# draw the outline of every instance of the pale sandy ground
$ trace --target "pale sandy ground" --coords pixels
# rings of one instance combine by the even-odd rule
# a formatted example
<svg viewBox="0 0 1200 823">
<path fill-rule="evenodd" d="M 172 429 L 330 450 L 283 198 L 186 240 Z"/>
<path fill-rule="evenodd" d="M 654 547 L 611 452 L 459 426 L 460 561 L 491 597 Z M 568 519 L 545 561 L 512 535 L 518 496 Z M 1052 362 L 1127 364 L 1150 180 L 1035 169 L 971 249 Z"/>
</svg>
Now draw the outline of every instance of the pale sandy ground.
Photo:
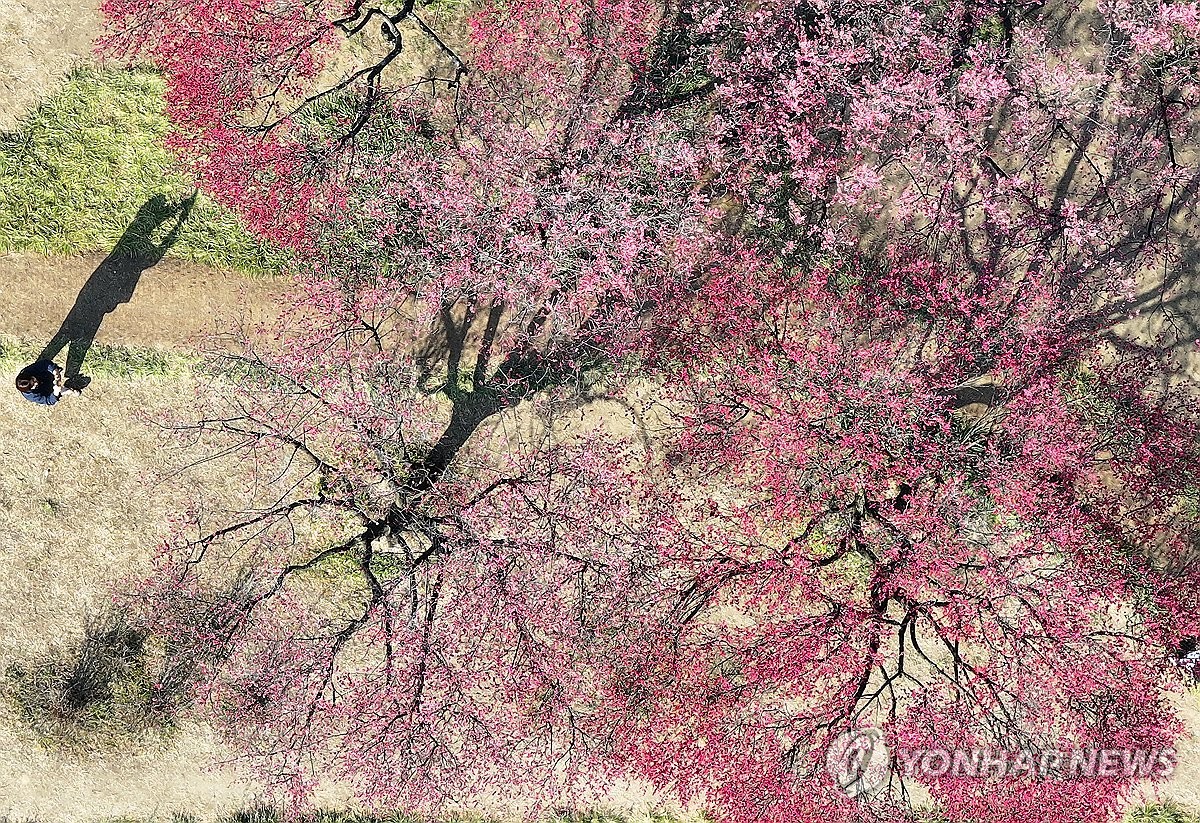
<svg viewBox="0 0 1200 823">
<path fill-rule="evenodd" d="M 286 287 L 283 281 L 253 280 L 167 258 L 141 275 L 133 299 L 104 318 L 96 342 L 117 345 L 155 344 L 188 345 L 208 335 L 239 325 L 258 325 L 278 316 L 278 300 Z M 73 306 L 80 291 L 105 256 L 99 254 L 47 259 L 29 253 L 0 254 L 0 336 L 49 341 Z"/>
<path fill-rule="evenodd" d="M 155 476 L 176 457 L 163 451 L 157 429 L 142 417 L 178 411 L 186 385 L 177 380 L 138 379 L 116 383 L 97 378 L 85 397 L 48 409 L 27 403 L 14 390 L 0 393 L 0 536 L 0 670 L 43 654 L 49 646 L 68 646 L 80 637 L 86 617 L 103 612 L 113 583 L 147 571 L 154 548 L 167 533 L 167 518 L 173 508 L 197 492 L 220 492 L 223 478 L 210 473 L 164 483 Z M 223 754 L 203 729 L 185 726 L 171 744 L 95 757 L 77 757 L 42 749 L 5 703 L 0 709 L 0 815 L 51 821 L 77 821 L 122 815 L 141 816 L 187 809 L 206 816 L 252 799 L 254 791 L 226 769 L 208 770 Z"/>
<path fill-rule="evenodd" d="M 14 391 L 0 392 L 0 546 L 0 669 L 42 655 L 49 646 L 69 646 L 81 636 L 85 618 L 102 612 L 114 583 L 146 572 L 155 547 L 167 535 L 169 515 L 195 496 L 218 497 L 230 490 L 228 476 L 212 469 L 165 481 L 159 475 L 181 463 L 181 454 L 165 449 L 154 419 L 185 412 L 192 394 L 188 380 L 139 379 L 115 381 L 100 376 L 82 397 L 49 409 L 24 402 Z M 169 743 L 93 756 L 78 756 L 44 750 L 3 702 L 0 706 L 0 818 L 77 821 L 124 816 L 144 817 L 185 811 L 209 818 L 254 800 L 255 787 L 219 763 L 229 756 L 206 730 L 186 723 Z M 144 273 L 132 300 L 106 317 L 97 342 L 113 344 L 175 346 L 237 321 L 257 322 L 274 316 L 282 282 L 254 282 L 168 260 Z M 102 255 L 48 260 L 28 255 L 0 255 L 0 337 L 45 341 L 55 332 Z"/>
<path fill-rule="evenodd" d="M 100 17 L 96 0 L 4 0 L 0 5 L 0 132 L 11 129 L 19 115 L 54 88 L 66 70 L 90 55 L 92 43 L 100 26 Z"/>
<path fill-rule="evenodd" d="M 169 518 L 193 501 L 203 500 L 207 506 L 232 507 L 242 498 L 236 465 L 213 464 L 176 475 L 194 455 L 167 447 L 157 421 L 189 415 L 194 389 L 190 377 L 113 379 L 98 375 L 82 397 L 69 399 L 50 409 L 25 402 L 15 391 L 0 391 L 0 546 L 0 670 L 37 659 L 52 647 L 69 647 L 81 637 L 85 619 L 103 613 L 114 588 L 147 573 L 156 546 L 169 534 Z M 72 822 L 120 817 L 167 818 L 178 810 L 207 820 L 245 806 L 258 798 L 256 784 L 226 765 L 230 753 L 203 727 L 186 721 L 168 741 L 129 746 L 109 753 L 76 754 L 45 750 L 15 715 L 13 705 L 0 700 L 0 819 Z M 107 316 L 96 339 L 102 343 L 175 348 L 235 323 L 262 321 L 275 316 L 284 282 L 245 281 L 233 276 L 168 260 L 144 273 L 132 300 Z M 26 255 L 0 256 L 0 338 L 18 338 L 39 342 L 51 336 L 102 256 L 48 260 Z M 334 805 L 344 799 L 334 792 L 326 801 Z"/>
<path fill-rule="evenodd" d="M 1200 689 L 1193 689 L 1189 694 L 1179 697 L 1176 702 L 1180 716 L 1190 733 L 1188 737 L 1179 741 L 1177 745 L 1179 758 L 1177 767 L 1170 781 L 1153 791 L 1146 793 L 1146 801 L 1169 799 L 1179 803 L 1200 815 Z"/>
</svg>

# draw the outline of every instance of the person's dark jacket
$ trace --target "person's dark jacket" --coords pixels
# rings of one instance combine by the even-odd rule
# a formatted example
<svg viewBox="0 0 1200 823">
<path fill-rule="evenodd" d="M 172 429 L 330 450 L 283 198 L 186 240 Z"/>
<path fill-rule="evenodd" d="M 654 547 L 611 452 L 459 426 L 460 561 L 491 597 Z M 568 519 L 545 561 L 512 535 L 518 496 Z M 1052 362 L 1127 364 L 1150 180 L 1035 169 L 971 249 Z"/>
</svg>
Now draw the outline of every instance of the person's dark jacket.
<svg viewBox="0 0 1200 823">
<path fill-rule="evenodd" d="M 17 377 L 18 381 L 26 377 L 33 377 L 36 381 L 36 386 L 34 390 L 29 392 L 22 391 L 21 394 L 28 400 L 35 403 L 51 406 L 58 402 L 59 397 L 55 391 L 57 365 L 50 360 L 42 360 L 31 365 L 22 370 Z"/>
</svg>

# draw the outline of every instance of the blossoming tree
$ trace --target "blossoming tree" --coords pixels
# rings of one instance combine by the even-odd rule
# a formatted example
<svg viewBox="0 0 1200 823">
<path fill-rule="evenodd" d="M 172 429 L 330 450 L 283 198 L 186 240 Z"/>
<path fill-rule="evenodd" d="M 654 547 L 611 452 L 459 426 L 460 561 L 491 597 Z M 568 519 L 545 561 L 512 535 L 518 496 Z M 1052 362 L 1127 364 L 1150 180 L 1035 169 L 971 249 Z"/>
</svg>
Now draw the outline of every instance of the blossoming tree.
<svg viewBox="0 0 1200 823">
<path fill-rule="evenodd" d="M 636 776 L 706 801 L 731 820 L 907 819 L 915 781 L 897 771 L 876 796 L 847 797 L 824 764 L 831 740 L 858 723 L 880 724 L 894 744 L 1038 752 L 1076 748 L 1151 748 L 1172 742 L 1170 649 L 1200 629 L 1195 592 L 1196 416 L 1178 371 L 1188 335 L 1184 281 L 1195 189 L 1195 6 L 954 1 L 925 9 L 884 2 L 492 2 L 436 17 L 415 5 L 278 0 L 106 0 L 113 51 L 150 56 L 167 72 L 174 144 L 208 192 L 296 256 L 297 305 L 270 345 L 231 359 L 205 418 L 187 427 L 280 478 L 271 497 L 234 518 L 184 528 L 141 595 L 168 647 L 164 686 L 188 687 L 275 783 L 303 797 L 323 775 L 347 781 L 367 803 L 435 808 L 486 785 L 542 801 L 593 796 L 615 777 Z M 1045 780 L 1030 775 L 1000 783 L 949 776 L 920 781 L 948 820 L 1017 820 L 1037 801 L 1050 821 L 1114 815 L 1132 779 Z M 643 369 L 661 388 L 660 426 L 638 439 L 577 413 L 598 397 L 617 395 Z M 1159 327 L 1121 326 L 1141 309 L 1156 309 Z"/>
</svg>

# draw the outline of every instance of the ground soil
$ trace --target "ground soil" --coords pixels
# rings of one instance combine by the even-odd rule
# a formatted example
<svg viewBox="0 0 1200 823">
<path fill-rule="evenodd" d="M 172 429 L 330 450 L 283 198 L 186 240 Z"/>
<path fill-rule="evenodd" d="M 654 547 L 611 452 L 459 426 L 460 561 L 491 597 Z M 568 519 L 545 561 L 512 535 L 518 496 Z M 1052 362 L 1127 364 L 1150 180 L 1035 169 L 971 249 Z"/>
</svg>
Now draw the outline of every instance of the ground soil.
<svg viewBox="0 0 1200 823">
<path fill-rule="evenodd" d="M 141 275 L 132 299 L 106 316 L 95 341 L 104 344 L 186 346 L 238 325 L 258 325 L 276 317 L 286 283 L 282 280 L 248 280 L 240 276 L 168 258 Z M 49 341 L 73 305 L 87 280 L 105 257 L 99 254 L 50 259 L 28 254 L 0 255 L 0 337 Z"/>
<path fill-rule="evenodd" d="M 114 587 L 147 573 L 156 547 L 168 534 L 170 513 L 196 497 L 210 499 L 232 490 L 228 479 L 215 469 L 177 478 L 169 476 L 181 455 L 166 447 L 153 420 L 185 413 L 192 393 L 185 379 L 135 378 L 122 380 L 96 379 L 83 397 L 65 401 L 52 409 L 27 403 L 14 391 L 0 392 L 0 548 L 0 677 L 14 665 L 26 667 L 59 655 L 81 638 L 85 620 L 104 614 Z M 239 782 L 235 773 L 212 765 L 223 759 L 221 750 L 204 728 L 187 724 L 166 744 L 126 746 L 110 753 L 72 753 L 42 746 L 22 721 L 12 700 L 0 700 L 0 820 L 83 821 L 192 811 L 207 818 L 253 798 L 253 786 Z M 38 283 L 4 280 L 5 299 L 12 288 L 35 289 Z M 136 338 L 139 343 L 156 343 L 152 327 Z M 16 331 L 10 315 L 5 317 L 6 332 Z"/>
<path fill-rule="evenodd" d="M 6 0 L 0 4 L 0 131 L 11 130 L 19 116 L 54 88 L 68 69 L 90 56 L 93 41 L 99 32 L 101 23 L 97 0 Z"/>
<path fill-rule="evenodd" d="M 161 481 L 173 462 L 149 419 L 177 412 L 186 404 L 189 386 L 152 379 L 97 381 L 79 403 L 62 405 L 49 415 L 10 392 L 0 393 L 0 514 L 0 673 L 77 641 L 85 619 L 103 609 L 113 584 L 146 569 L 158 541 L 166 534 L 170 509 L 184 500 L 228 485 L 223 477 L 198 475 L 173 483 Z M 81 821 L 129 817 L 169 816 L 175 810 L 209 818 L 254 799 L 255 785 L 220 763 L 228 756 L 205 728 L 185 723 L 169 741 L 139 750 L 81 755 L 48 749 L 32 738 L 9 701 L 0 701 L 0 820 Z M 168 260 L 144 274 L 132 300 L 107 316 L 96 339 L 102 343 L 153 346 L 182 346 L 221 326 L 273 316 L 282 283 L 257 282 Z M 55 87 L 71 67 L 88 58 L 101 24 L 97 0 L 11 0 L 0 4 L 0 131 L 12 130 L 20 116 Z M 12 254 L 0 257 L 0 336 L 48 342 L 104 255 L 52 259 Z"/>
<path fill-rule="evenodd" d="M 103 613 L 113 586 L 147 571 L 155 549 L 168 533 L 170 516 L 196 499 L 217 506 L 239 493 L 227 466 L 172 475 L 188 458 L 165 445 L 155 421 L 187 414 L 193 394 L 188 378 L 96 379 L 82 398 L 68 400 L 51 410 L 25 402 L 14 392 L 0 392 L 0 522 L 0 675 L 12 665 L 27 665 L 79 640 L 86 619 Z M 0 820 L 79 821 L 188 812 L 209 819 L 254 800 L 255 785 L 221 763 L 228 755 L 204 727 L 185 722 L 169 741 L 86 755 L 46 748 L 29 733 L 10 701 L 0 701 Z M 248 281 L 234 275 L 167 260 L 144 273 L 131 300 L 106 317 L 96 338 L 101 343 L 174 348 L 198 343 L 206 334 L 246 321 L 259 322 L 275 317 L 284 281 Z M 103 255 L 47 259 L 26 255 L 0 256 L 0 337 L 48 342 Z"/>
</svg>

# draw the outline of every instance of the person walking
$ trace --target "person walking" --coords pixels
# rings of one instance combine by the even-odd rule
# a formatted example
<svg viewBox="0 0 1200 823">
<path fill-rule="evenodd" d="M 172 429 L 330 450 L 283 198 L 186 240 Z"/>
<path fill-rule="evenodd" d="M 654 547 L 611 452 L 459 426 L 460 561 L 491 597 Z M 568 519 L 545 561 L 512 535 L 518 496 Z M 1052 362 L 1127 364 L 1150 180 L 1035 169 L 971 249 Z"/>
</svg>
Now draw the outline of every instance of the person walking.
<svg viewBox="0 0 1200 823">
<path fill-rule="evenodd" d="M 23 369 L 17 376 L 15 383 L 17 390 L 28 400 L 38 404 L 52 406 L 65 396 L 79 396 L 80 390 L 66 387 L 64 368 L 49 360 L 40 360 Z"/>
</svg>

